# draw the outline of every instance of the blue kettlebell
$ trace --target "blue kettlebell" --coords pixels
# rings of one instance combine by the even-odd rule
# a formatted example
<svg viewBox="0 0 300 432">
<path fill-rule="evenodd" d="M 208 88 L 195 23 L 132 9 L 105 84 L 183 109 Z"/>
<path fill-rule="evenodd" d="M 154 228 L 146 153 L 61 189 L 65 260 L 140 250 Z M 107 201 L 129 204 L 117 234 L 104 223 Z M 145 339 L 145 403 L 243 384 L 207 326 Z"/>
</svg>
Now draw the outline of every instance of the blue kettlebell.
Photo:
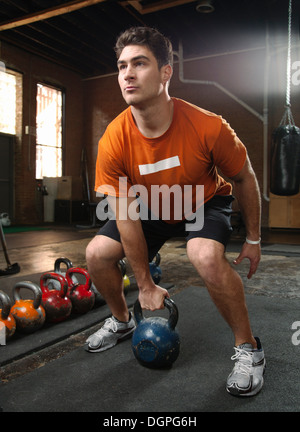
<svg viewBox="0 0 300 432">
<path fill-rule="evenodd" d="M 150 262 L 149 265 L 150 273 L 155 284 L 159 284 L 160 281 L 162 276 L 162 272 L 160 266 L 159 266 L 161 258 L 159 253 L 157 253 L 155 257 L 155 261 Z"/>
<path fill-rule="evenodd" d="M 170 313 L 168 320 L 161 317 L 156 317 L 144 318 L 142 312 L 139 300 L 137 300 L 134 306 L 134 317 L 137 323 L 137 326 L 132 337 L 132 350 L 137 360 L 144 366 L 151 368 L 159 368 L 170 367 L 178 357 L 180 349 L 180 341 L 178 333 L 175 329 L 178 319 L 178 310 L 174 301 L 169 298 L 165 298 L 164 304 L 168 309 Z"/>
</svg>

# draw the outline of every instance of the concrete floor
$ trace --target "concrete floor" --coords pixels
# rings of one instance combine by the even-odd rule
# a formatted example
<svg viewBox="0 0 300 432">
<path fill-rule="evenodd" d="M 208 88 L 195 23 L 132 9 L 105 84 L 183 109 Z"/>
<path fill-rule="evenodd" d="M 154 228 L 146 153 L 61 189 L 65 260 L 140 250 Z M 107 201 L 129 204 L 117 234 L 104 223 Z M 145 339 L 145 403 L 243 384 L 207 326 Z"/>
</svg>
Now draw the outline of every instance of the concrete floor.
<svg viewBox="0 0 300 432">
<path fill-rule="evenodd" d="M 284 344 L 291 350 L 291 325 L 300 319 L 295 310 L 300 310 L 300 232 L 267 230 L 262 234 L 262 258 L 258 272 L 251 280 L 247 280 L 248 263 L 244 262 L 237 268 L 244 282 L 247 297 L 256 312 L 258 307 L 269 312 L 274 322 L 279 321 L 281 328 L 285 327 Z M 10 293 L 15 280 L 29 280 L 38 278 L 40 274 L 53 269 L 56 258 L 63 256 L 67 257 L 72 261 L 74 266 L 85 267 L 85 247 L 96 233 L 98 229 L 81 230 L 68 226 L 51 226 L 46 230 L 6 234 L 6 239 L 10 261 L 19 263 L 21 270 L 17 275 L 0 277 L 0 289 Z M 56 359 L 62 359 L 82 346 L 87 335 L 99 327 L 98 320 L 104 320 L 109 312 L 105 307 L 90 313 L 68 326 L 59 325 L 62 333 L 67 329 L 65 335 L 60 334 L 59 339 L 48 342 L 48 346 L 40 351 L 37 344 L 30 354 L 18 355 L 18 359 L 6 360 L 0 376 L 5 389 L 9 392 L 7 385 L 11 382 L 18 382 L 17 378 L 24 376 L 24 380 L 29 373 L 46 365 Z M 186 257 L 185 242 L 180 239 L 172 239 L 166 243 L 160 251 L 161 255 L 162 282 L 169 285 L 171 296 L 182 296 L 185 290 L 189 291 L 193 287 L 205 287 Z M 227 258 L 231 263 L 238 253 L 245 234 L 235 231 L 226 253 Z M 299 411 L 300 396 L 293 389 L 293 402 L 285 409 Z M 133 280 L 128 298 L 131 307 L 137 296 L 137 290 Z M 3 355 L 17 349 L 19 341 L 12 343 L 1 349 Z M 0 255 L 0 268 L 6 268 L 4 257 Z M 210 302 L 205 296 L 202 308 L 202 313 Z M 270 341 L 275 337 L 270 328 L 267 332 Z M 29 345 L 31 340 L 35 343 L 33 335 L 26 337 Z M 132 278 L 131 268 L 127 265 L 127 274 Z M 278 400 L 271 410 L 283 403 Z M 222 409 L 230 411 L 226 402 Z M 206 403 L 200 410 L 209 410 Z M 227 328 L 225 337 L 230 338 L 230 333 Z M 296 373 L 293 369 L 293 381 Z M 262 319 L 260 314 L 257 323 Z M 292 346 L 294 350 L 298 347 Z M 15 411 L 19 410 L 17 405 Z"/>
<path fill-rule="evenodd" d="M 68 258 L 72 261 L 74 266 L 86 267 L 85 250 L 87 245 L 99 229 L 91 229 L 81 230 L 68 226 L 49 226 L 47 230 L 29 231 L 6 234 L 6 242 L 11 263 L 18 262 L 21 268 L 20 274 L 2 277 L 0 281 L 0 290 L 9 285 L 9 280 L 17 277 L 26 280 L 27 276 L 53 270 L 55 260 L 63 256 Z M 300 231 L 293 231 L 265 230 L 262 234 L 262 257 L 259 269 L 256 275 L 250 281 L 246 277 L 248 270 L 248 262 L 244 261 L 237 269 L 244 281 L 246 293 L 274 296 L 289 298 L 293 297 L 300 298 L 300 270 L 299 266 L 300 248 Z M 185 241 L 181 239 L 172 239 L 165 244 L 161 250 L 161 266 L 163 273 L 163 281 L 172 284 L 181 289 L 193 285 L 203 285 L 199 277 L 187 258 L 185 248 Z M 231 263 L 238 254 L 244 235 L 242 231 L 234 233 L 226 253 L 228 259 Z M 0 268 L 4 269 L 7 266 L 0 247 Z M 132 275 L 131 268 L 127 265 L 128 276 Z"/>
</svg>

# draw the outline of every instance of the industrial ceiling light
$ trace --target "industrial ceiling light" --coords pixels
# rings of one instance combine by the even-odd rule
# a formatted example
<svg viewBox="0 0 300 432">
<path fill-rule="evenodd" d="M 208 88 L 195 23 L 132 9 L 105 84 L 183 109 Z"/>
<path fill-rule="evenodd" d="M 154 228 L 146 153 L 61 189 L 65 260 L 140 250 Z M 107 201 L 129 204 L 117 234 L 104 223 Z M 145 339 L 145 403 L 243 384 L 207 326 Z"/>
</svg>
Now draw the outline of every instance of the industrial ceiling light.
<svg viewBox="0 0 300 432">
<path fill-rule="evenodd" d="M 202 13 L 210 13 L 214 11 L 215 10 L 213 5 L 212 4 L 212 0 L 200 0 L 197 5 L 196 8 L 197 12 Z"/>
</svg>

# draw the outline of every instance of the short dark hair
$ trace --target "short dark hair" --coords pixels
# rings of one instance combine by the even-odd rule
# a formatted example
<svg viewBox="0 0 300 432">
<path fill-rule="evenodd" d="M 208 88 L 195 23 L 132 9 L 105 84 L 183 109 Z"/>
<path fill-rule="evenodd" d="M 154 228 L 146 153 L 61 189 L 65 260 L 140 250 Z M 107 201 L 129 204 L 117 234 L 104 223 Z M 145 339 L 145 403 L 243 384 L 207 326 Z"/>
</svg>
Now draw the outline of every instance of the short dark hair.
<svg viewBox="0 0 300 432">
<path fill-rule="evenodd" d="M 131 27 L 122 33 L 118 38 L 115 46 L 115 50 L 118 60 L 120 56 L 122 51 L 126 46 L 131 45 L 140 45 L 147 46 L 151 51 L 155 57 L 157 61 L 159 69 L 163 66 L 168 64 L 173 65 L 173 52 L 172 45 L 169 39 L 162 34 L 157 30 L 153 28 L 147 27 Z"/>
</svg>

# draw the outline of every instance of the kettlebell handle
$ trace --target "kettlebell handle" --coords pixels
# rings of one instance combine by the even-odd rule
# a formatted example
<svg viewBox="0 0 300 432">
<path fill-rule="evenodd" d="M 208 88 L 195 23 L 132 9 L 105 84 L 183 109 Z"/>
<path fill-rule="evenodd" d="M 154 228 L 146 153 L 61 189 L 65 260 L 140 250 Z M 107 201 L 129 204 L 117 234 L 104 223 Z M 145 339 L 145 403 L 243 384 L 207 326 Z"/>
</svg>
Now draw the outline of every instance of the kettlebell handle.
<svg viewBox="0 0 300 432">
<path fill-rule="evenodd" d="M 122 259 L 123 260 L 119 260 L 120 270 L 121 268 L 122 277 L 124 277 L 126 273 L 126 265 L 124 260 Z"/>
<path fill-rule="evenodd" d="M 6 292 L 0 291 L 0 307 L 2 302 L 2 304 L 0 318 L 0 319 L 5 320 L 7 319 L 10 313 L 11 307 L 11 303 L 10 298 Z"/>
<path fill-rule="evenodd" d="M 155 266 L 158 267 L 160 263 L 161 259 L 161 257 L 159 253 L 156 253 L 155 257 L 155 261 L 154 262 L 152 261 Z"/>
<path fill-rule="evenodd" d="M 40 280 L 41 289 L 47 292 L 51 291 L 55 291 L 56 293 L 56 290 L 49 290 L 49 289 L 45 284 L 48 279 L 52 279 L 57 280 L 60 284 L 61 288 L 59 292 L 60 297 L 64 298 L 66 296 L 68 288 L 68 284 L 67 280 L 63 276 L 58 273 L 50 272 L 46 273 L 42 273 Z"/>
<path fill-rule="evenodd" d="M 60 266 L 62 263 L 66 265 L 67 269 L 72 268 L 73 266 L 72 262 L 67 258 L 63 257 L 56 259 L 54 266 L 54 271 L 57 273 L 61 272 L 60 271 Z"/>
<path fill-rule="evenodd" d="M 178 315 L 179 317 L 178 309 L 175 303 L 171 298 L 165 297 L 164 302 L 165 308 L 166 306 L 169 311 L 170 315 L 169 314 L 168 324 L 171 329 L 174 330 L 178 321 Z M 134 316 L 137 322 L 138 325 L 143 318 L 143 314 L 141 306 L 139 300 L 137 299 L 134 305 Z"/>
<path fill-rule="evenodd" d="M 91 288 L 92 282 L 89 274 L 86 270 L 82 268 L 73 267 L 69 269 L 68 269 L 66 273 L 66 278 L 69 285 L 70 286 L 74 286 L 83 285 L 85 289 L 90 290 Z M 84 276 L 85 276 L 86 281 L 85 284 L 81 284 L 78 282 L 74 283 L 71 276 L 74 274 L 80 274 Z"/>
<path fill-rule="evenodd" d="M 25 288 L 30 290 L 33 292 L 34 296 L 33 305 L 35 309 L 38 309 L 41 303 L 42 297 L 42 292 L 39 286 L 36 284 L 29 281 L 23 281 L 15 284 L 13 288 L 13 296 L 16 302 L 22 300 L 19 293 L 21 288 Z"/>
</svg>

